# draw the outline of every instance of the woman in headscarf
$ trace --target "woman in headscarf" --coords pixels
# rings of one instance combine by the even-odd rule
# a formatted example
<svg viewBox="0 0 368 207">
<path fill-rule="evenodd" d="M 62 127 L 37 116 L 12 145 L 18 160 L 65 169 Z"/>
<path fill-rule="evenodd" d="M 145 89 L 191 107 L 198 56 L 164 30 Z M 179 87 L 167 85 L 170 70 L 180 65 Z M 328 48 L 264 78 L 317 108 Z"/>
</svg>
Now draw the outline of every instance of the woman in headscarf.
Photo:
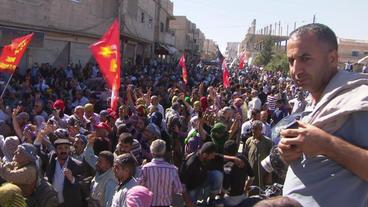
<svg viewBox="0 0 368 207">
<path fill-rule="evenodd" d="M 210 136 L 212 140 L 216 145 L 218 149 L 218 152 L 221 153 L 223 152 L 223 148 L 224 144 L 228 139 L 229 135 L 228 131 L 226 129 L 225 125 L 221 123 L 216 123 L 211 130 Z"/>
<path fill-rule="evenodd" d="M 0 186 L 0 206 L 5 207 L 27 207 L 26 200 L 22 195 L 22 190 L 17 186 L 11 183 L 5 183 Z"/>
<path fill-rule="evenodd" d="M 14 154 L 17 149 L 17 148 L 20 143 L 18 137 L 14 136 L 8 136 L 4 141 L 3 149 L 2 150 L 4 155 L 3 160 L 3 162 L 8 163 L 12 162 Z"/>
</svg>

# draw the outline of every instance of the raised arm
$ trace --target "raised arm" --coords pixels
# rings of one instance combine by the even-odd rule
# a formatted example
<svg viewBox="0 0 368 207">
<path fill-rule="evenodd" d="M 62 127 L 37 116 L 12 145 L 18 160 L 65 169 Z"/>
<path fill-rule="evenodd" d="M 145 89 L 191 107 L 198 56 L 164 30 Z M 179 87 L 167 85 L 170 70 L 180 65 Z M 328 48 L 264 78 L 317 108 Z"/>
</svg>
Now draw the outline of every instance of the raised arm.
<svg viewBox="0 0 368 207">
<path fill-rule="evenodd" d="M 17 136 L 21 141 L 23 134 L 19 124 L 17 120 L 17 116 L 20 111 L 20 107 L 18 106 L 17 108 L 13 109 L 12 116 L 12 121 L 13 127 Z"/>
</svg>

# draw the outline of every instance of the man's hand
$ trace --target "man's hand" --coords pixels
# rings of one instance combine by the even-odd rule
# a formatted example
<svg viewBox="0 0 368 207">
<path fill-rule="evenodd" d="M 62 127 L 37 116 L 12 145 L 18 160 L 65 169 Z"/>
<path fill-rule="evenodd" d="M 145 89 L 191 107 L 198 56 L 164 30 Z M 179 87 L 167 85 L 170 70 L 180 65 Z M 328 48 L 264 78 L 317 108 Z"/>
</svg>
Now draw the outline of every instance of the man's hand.
<svg viewBox="0 0 368 207">
<path fill-rule="evenodd" d="M 67 168 L 64 169 L 64 174 L 67 179 L 68 179 L 70 183 L 74 183 L 72 182 L 76 180 L 74 180 L 74 175 L 73 177 L 71 170 Z"/>
<path fill-rule="evenodd" d="M 18 105 L 17 107 L 13 109 L 12 116 L 15 117 L 17 116 L 21 109 L 20 105 L 19 107 Z"/>
<path fill-rule="evenodd" d="M 245 164 L 244 161 L 237 157 L 235 157 L 234 160 L 234 164 L 240 168 L 243 168 Z"/>
<path fill-rule="evenodd" d="M 55 119 L 58 120 L 60 119 L 60 110 L 53 110 L 52 113 Z"/>
<path fill-rule="evenodd" d="M 329 145 L 329 139 L 330 135 L 326 132 L 314 126 L 298 121 L 299 129 L 287 129 L 280 132 L 281 137 L 284 137 L 280 141 L 279 145 L 280 153 L 283 159 L 288 162 L 298 159 L 301 155 L 303 153 L 308 156 L 314 156 L 324 154 L 324 149 Z"/>
<path fill-rule="evenodd" d="M 88 144 L 94 145 L 93 144 L 95 143 L 96 139 L 96 132 L 94 132 L 88 135 L 87 136 Z"/>
</svg>

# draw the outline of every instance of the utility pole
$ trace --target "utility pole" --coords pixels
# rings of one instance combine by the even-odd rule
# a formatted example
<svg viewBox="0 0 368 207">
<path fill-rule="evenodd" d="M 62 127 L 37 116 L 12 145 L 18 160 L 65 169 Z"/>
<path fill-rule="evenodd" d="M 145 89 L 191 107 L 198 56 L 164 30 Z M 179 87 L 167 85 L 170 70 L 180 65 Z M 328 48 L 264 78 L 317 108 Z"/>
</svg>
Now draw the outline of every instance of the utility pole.
<svg viewBox="0 0 368 207">
<path fill-rule="evenodd" d="M 120 30 L 120 36 L 119 38 L 121 43 L 120 46 L 121 55 L 120 59 L 122 60 L 122 57 L 125 57 L 124 52 L 124 45 L 126 44 L 123 44 L 123 37 L 122 39 L 124 27 L 123 25 L 124 25 L 122 11 L 123 13 L 123 0 L 118 0 L 118 18 Z M 123 61 L 121 65 L 124 65 L 124 63 Z"/>
<path fill-rule="evenodd" d="M 316 15 L 314 13 L 313 18 L 313 24 L 317 23 L 316 22 Z"/>
</svg>

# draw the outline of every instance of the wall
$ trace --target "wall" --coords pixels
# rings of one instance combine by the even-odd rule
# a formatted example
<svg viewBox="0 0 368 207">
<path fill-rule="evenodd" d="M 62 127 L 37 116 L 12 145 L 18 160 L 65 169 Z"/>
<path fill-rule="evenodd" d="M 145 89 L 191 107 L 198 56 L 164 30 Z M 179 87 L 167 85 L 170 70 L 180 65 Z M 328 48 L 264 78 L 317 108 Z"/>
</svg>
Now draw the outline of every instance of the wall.
<svg viewBox="0 0 368 207">
<path fill-rule="evenodd" d="M 99 35 L 103 34 L 106 28 L 106 25 L 110 24 L 117 15 L 117 0 L 83 0 L 78 3 L 73 2 L 69 0 L 0 0 L 0 21 L 2 25 L 7 25 L 23 27 L 29 27 L 50 30 L 52 29 L 84 34 L 95 35 Z"/>
<path fill-rule="evenodd" d="M 175 47 L 181 52 L 183 52 L 187 47 L 187 42 L 189 39 L 189 37 L 187 35 L 189 28 L 189 22 L 185 16 L 175 16 L 175 19 L 170 21 L 170 28 L 174 30 L 175 34 Z"/>
<path fill-rule="evenodd" d="M 42 63 L 47 62 L 55 66 L 66 65 L 70 63 L 79 63 L 84 64 L 91 59 L 91 54 L 88 46 L 99 39 L 117 16 L 117 0 L 82 0 L 78 2 L 74 2 L 70 0 L 0 0 L 0 8 L 2 12 L 0 14 L 1 45 L 9 44 L 10 40 L 30 32 L 36 32 L 37 37 L 33 39 L 31 44 L 21 61 L 21 72 L 35 62 Z"/>
<path fill-rule="evenodd" d="M 338 44 L 339 50 L 338 48 L 339 58 L 339 62 L 342 63 L 350 62 L 355 63 L 360 59 L 366 56 L 368 56 L 368 41 L 360 40 L 355 40 L 338 38 Z M 355 54 L 353 55 L 353 50 Z"/>
</svg>

